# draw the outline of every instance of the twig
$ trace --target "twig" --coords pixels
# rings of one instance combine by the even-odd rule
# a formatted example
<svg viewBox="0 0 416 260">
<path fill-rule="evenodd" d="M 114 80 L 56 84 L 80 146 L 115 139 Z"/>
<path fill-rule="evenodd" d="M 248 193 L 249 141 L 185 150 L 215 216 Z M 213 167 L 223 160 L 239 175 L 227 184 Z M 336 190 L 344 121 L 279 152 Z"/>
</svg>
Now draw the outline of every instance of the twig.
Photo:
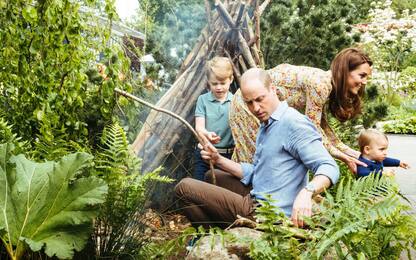
<svg viewBox="0 0 416 260">
<path fill-rule="evenodd" d="M 116 88 L 113 90 L 123 96 L 138 102 L 144 105 L 149 107 L 154 110 L 167 114 L 175 118 L 184 124 L 193 134 L 200 143 L 205 147 L 209 144 L 209 143 L 208 139 L 204 136 L 203 135 L 199 135 L 191 125 L 184 119 L 178 115 L 166 109 L 161 108 L 154 105 L 142 99 L 118 88 Z M 210 171 L 213 177 L 213 184 L 216 185 L 216 178 L 215 174 L 212 160 L 209 161 L 210 167 Z"/>
<path fill-rule="evenodd" d="M 228 11 L 227 11 L 225 7 L 220 1 L 216 1 L 215 4 L 216 8 L 217 8 L 219 13 L 223 19 L 224 22 L 232 29 L 236 27 L 233 21 L 232 22 L 232 18 Z"/>
<path fill-rule="evenodd" d="M 211 14 L 211 7 L 209 1 L 210 0 L 205 0 L 205 6 L 207 18 L 208 25 L 207 23 L 208 35 L 208 39 L 211 34 L 211 21 L 212 23 Z M 210 46 L 209 42 L 208 41 L 208 46 Z"/>
<path fill-rule="evenodd" d="M 314 239 L 313 235 L 302 229 L 286 226 L 285 226 L 280 223 L 277 223 L 273 225 L 278 225 L 280 229 L 286 231 L 284 232 L 290 233 L 296 238 L 306 240 L 312 240 Z M 260 224 L 256 222 L 247 218 L 237 215 L 237 219 L 229 226 L 224 230 L 228 230 L 235 226 L 241 226 L 259 230 L 263 230 L 257 226 Z"/>
<path fill-rule="evenodd" d="M 236 27 L 239 27 L 241 24 L 241 20 L 243 16 L 244 13 L 245 15 L 246 7 L 244 3 L 241 3 L 238 13 L 237 18 L 234 24 L 235 24 Z"/>
<path fill-rule="evenodd" d="M 265 10 L 267 6 L 271 1 L 272 0 L 266 0 L 260 5 L 258 15 L 261 16 Z"/>
</svg>

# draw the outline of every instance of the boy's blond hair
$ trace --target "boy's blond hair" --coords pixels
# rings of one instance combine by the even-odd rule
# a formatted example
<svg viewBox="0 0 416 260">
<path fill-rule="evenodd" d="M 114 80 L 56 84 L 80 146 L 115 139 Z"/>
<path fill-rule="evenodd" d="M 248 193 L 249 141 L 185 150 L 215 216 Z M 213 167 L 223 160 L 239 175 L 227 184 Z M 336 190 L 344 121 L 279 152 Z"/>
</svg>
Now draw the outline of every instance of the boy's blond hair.
<svg viewBox="0 0 416 260">
<path fill-rule="evenodd" d="M 361 131 L 360 132 L 358 138 L 358 144 L 360 148 L 360 152 L 363 153 L 364 149 L 364 147 L 370 145 L 370 144 L 375 138 L 380 137 L 384 137 L 388 142 L 388 140 L 387 136 L 383 133 L 375 129 L 365 129 Z"/>
<path fill-rule="evenodd" d="M 218 79 L 223 80 L 230 78 L 231 80 L 233 77 L 233 69 L 232 65 L 230 61 L 227 57 L 223 57 L 217 56 L 207 62 L 207 76 L 208 80 L 214 76 Z"/>
</svg>

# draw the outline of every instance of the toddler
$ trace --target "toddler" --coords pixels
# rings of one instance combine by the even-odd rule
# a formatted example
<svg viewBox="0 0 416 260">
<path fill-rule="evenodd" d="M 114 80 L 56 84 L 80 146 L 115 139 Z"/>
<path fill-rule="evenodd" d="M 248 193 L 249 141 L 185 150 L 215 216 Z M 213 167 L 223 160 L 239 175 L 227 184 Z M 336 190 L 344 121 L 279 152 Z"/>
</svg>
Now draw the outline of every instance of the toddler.
<svg viewBox="0 0 416 260">
<path fill-rule="evenodd" d="M 406 169 L 409 168 L 408 164 L 397 159 L 387 157 L 388 139 L 386 135 L 377 130 L 373 129 L 367 129 L 361 131 L 358 138 L 358 143 L 360 148 L 361 154 L 359 160 L 367 164 L 367 168 L 358 164 L 357 173 L 358 177 L 362 177 L 367 176 L 373 172 L 380 175 L 390 176 L 393 175 L 391 172 L 387 172 L 383 173 L 383 166 L 398 166 Z"/>
</svg>

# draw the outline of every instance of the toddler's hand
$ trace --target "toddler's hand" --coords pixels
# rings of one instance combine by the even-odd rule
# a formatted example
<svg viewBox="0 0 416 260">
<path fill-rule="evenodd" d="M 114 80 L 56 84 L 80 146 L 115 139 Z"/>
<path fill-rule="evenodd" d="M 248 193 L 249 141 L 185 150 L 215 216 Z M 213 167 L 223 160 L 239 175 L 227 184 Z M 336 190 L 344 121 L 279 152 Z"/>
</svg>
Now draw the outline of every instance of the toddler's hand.
<svg viewBox="0 0 416 260">
<path fill-rule="evenodd" d="M 407 169 L 411 168 L 410 167 L 406 162 L 403 162 L 401 161 L 399 166 L 402 168 Z"/>
</svg>

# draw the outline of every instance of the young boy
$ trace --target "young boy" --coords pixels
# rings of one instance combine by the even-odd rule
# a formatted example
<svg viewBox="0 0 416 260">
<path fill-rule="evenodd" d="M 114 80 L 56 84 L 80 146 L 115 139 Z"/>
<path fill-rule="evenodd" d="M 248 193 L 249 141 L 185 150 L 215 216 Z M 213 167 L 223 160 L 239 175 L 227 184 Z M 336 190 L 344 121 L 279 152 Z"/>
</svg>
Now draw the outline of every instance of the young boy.
<svg viewBox="0 0 416 260">
<path fill-rule="evenodd" d="M 405 169 L 409 168 L 408 164 L 397 159 L 387 157 L 388 139 L 386 135 L 374 129 L 367 129 L 361 131 L 358 138 L 358 143 L 360 148 L 361 154 L 359 160 L 367 164 L 367 167 L 361 166 L 359 165 L 357 168 L 357 173 L 358 177 L 362 177 L 367 176 L 373 172 L 380 175 L 391 176 L 394 174 L 387 172 L 383 173 L 383 166 L 397 166 L 401 167 Z"/>
<path fill-rule="evenodd" d="M 233 94 L 228 91 L 233 80 L 233 72 L 232 65 L 228 58 L 224 57 L 215 57 L 207 62 L 207 78 L 209 90 L 208 92 L 198 97 L 195 113 L 195 124 L 197 133 L 203 135 L 212 143 L 224 157 L 231 158 L 234 147 L 234 143 L 229 125 L 229 107 Z M 197 148 L 195 155 L 196 159 L 194 177 L 199 180 L 205 180 L 205 174 L 209 169 L 209 164 L 202 160 L 200 153 L 200 149 Z"/>
</svg>

